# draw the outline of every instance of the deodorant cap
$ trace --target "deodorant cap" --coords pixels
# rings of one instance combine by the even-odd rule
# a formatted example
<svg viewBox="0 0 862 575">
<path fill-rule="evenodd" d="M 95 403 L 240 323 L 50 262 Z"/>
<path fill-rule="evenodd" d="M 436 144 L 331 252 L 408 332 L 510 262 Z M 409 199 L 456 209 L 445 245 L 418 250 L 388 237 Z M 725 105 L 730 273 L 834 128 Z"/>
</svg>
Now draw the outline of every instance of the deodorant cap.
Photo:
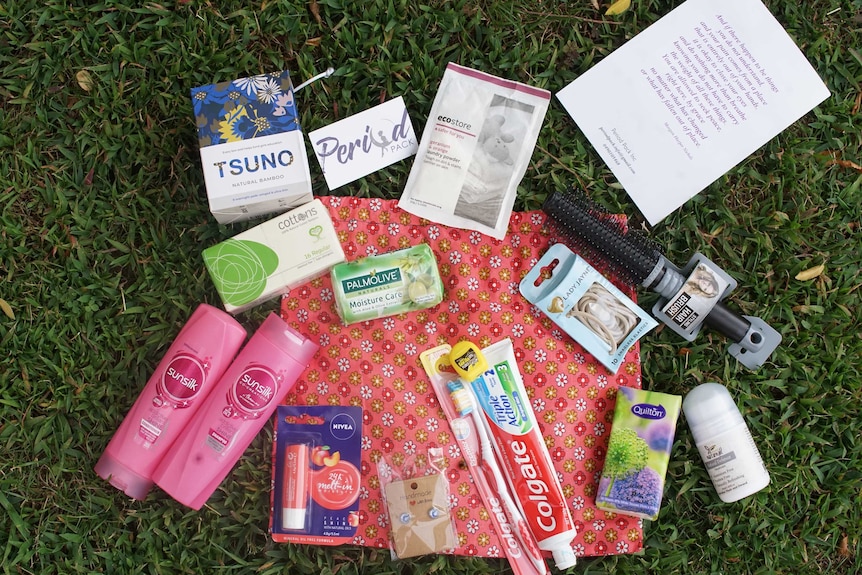
<svg viewBox="0 0 862 575">
<path fill-rule="evenodd" d="M 145 499 L 153 484 L 153 480 L 135 472 L 107 453 L 103 453 L 95 466 L 95 470 L 98 476 L 108 481 L 112 485 L 134 499 L 141 500 Z"/>
<path fill-rule="evenodd" d="M 700 443 L 712 437 L 730 430 L 745 422 L 735 402 L 725 387 L 719 383 L 709 382 L 700 385 L 691 390 L 683 400 L 682 408 L 693 437 L 696 443 Z"/>
</svg>

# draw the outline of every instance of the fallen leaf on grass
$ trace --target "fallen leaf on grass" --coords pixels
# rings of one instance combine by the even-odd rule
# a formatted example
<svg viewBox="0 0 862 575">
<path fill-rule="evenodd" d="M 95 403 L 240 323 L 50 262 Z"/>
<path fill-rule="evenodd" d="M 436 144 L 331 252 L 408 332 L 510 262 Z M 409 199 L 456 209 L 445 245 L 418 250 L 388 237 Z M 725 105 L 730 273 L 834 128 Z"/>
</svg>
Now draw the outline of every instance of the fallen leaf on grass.
<svg viewBox="0 0 862 575">
<path fill-rule="evenodd" d="M 852 161 L 841 159 L 842 153 L 840 150 L 827 150 L 816 155 L 830 158 L 826 162 L 826 166 L 837 165 L 840 167 L 851 169 L 862 173 L 862 166 Z"/>
<path fill-rule="evenodd" d="M 320 9 L 318 4 L 316 0 L 311 0 L 309 4 L 309 9 L 311 13 L 318 25 L 322 25 L 322 20 L 320 14 Z"/>
<path fill-rule="evenodd" d="M 836 159 L 829 162 L 829 165 L 838 165 L 839 167 L 851 169 L 856 171 L 862 173 L 862 166 L 851 161 L 847 160 L 840 160 Z"/>
<path fill-rule="evenodd" d="M 791 308 L 795 314 L 822 314 L 825 310 L 823 306 L 813 305 L 796 305 Z"/>
<path fill-rule="evenodd" d="M 844 557 L 848 557 L 852 556 L 852 552 L 850 552 L 848 542 L 848 537 L 845 533 L 842 538 L 839 545 L 838 550 L 839 555 Z"/>
<path fill-rule="evenodd" d="M 91 74 L 86 70 L 81 70 L 76 73 L 76 79 L 79 86 L 86 92 L 90 92 L 93 87 L 93 80 Z"/>
<path fill-rule="evenodd" d="M 0 308 L 10 319 L 14 320 L 15 316 L 13 311 L 11 307 L 4 299 L 0 298 Z"/>
<path fill-rule="evenodd" d="M 629 8 L 631 4 L 631 0 L 617 0 L 612 3 L 605 13 L 605 15 L 616 15 L 620 14 L 624 12 Z"/>
<path fill-rule="evenodd" d="M 798 273 L 795 277 L 796 280 L 801 281 L 807 281 L 815 278 L 819 276 L 824 272 L 825 268 L 825 264 L 820 264 L 820 265 L 809 268 Z"/>
</svg>

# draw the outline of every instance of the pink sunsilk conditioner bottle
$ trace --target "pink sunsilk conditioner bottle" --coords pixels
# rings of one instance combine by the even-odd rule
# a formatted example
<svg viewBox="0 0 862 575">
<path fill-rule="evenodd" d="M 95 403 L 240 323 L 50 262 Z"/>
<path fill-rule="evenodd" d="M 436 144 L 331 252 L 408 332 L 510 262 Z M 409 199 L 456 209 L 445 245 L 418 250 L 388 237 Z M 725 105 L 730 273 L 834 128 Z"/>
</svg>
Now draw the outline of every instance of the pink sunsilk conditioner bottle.
<svg viewBox="0 0 862 575">
<path fill-rule="evenodd" d="M 200 304 L 177 336 L 111 440 L 95 467 L 95 473 L 134 499 L 144 499 L 153 485 L 152 475 L 157 465 L 177 438 L 236 355 L 247 335 L 245 329 L 228 313 L 206 304 Z"/>
<path fill-rule="evenodd" d="M 318 345 L 294 330 L 275 314 L 270 314 L 229 367 L 181 437 L 168 452 L 154 473 L 154 481 L 177 501 L 194 509 L 200 509 L 228 474 L 316 353 Z"/>
</svg>

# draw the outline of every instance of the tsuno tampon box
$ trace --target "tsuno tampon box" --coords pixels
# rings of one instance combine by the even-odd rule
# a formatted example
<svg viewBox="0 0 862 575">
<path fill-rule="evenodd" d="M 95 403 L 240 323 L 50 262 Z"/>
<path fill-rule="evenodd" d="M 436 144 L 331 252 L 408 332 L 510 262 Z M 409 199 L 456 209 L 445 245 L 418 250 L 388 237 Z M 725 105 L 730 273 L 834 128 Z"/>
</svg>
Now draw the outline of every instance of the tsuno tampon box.
<svg viewBox="0 0 862 575">
<path fill-rule="evenodd" d="M 223 224 L 247 220 L 262 215 L 281 212 L 313 200 L 311 180 L 303 133 L 300 128 L 291 80 L 287 70 L 196 87 L 191 90 L 191 97 L 198 134 L 201 162 L 210 210 L 217 221 Z"/>
<path fill-rule="evenodd" d="M 346 260 L 327 208 L 316 199 L 306 204 L 269 220 L 203 251 L 204 262 L 227 311 L 236 314 L 288 291 L 292 288 L 326 273 L 335 265 Z"/>
</svg>

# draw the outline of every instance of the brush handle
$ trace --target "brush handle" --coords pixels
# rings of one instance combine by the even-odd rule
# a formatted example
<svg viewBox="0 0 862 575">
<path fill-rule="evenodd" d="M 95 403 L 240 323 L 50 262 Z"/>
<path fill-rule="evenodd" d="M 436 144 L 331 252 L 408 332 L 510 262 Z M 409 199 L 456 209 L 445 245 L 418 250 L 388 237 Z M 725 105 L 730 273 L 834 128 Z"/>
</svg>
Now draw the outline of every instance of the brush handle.
<svg viewBox="0 0 862 575">
<path fill-rule="evenodd" d="M 510 524 L 514 528 L 516 536 L 524 550 L 528 555 L 535 569 L 541 573 L 548 573 L 547 565 L 543 559 L 534 541 L 528 540 L 529 534 L 529 528 L 520 509 L 514 501 L 510 494 L 498 465 L 494 462 L 493 464 L 483 456 L 482 468 L 484 469 L 486 476 L 490 474 L 494 481 L 488 483 L 495 485 L 498 494 L 503 504 L 503 507 Z"/>
<path fill-rule="evenodd" d="M 718 302 L 704 320 L 704 323 L 712 329 L 724 335 L 733 342 L 742 343 L 751 328 L 751 323 L 738 313 L 732 310 L 723 302 Z"/>
<path fill-rule="evenodd" d="M 485 471 L 486 477 L 490 475 L 497 492 L 503 504 L 504 510 L 510 523 L 515 529 L 516 535 L 522 547 L 528 555 L 535 569 L 542 574 L 548 574 L 547 565 L 540 555 L 528 525 L 521 509 L 515 502 L 510 493 L 508 484 L 502 473 L 500 466 L 495 455 L 491 438 L 483 412 L 470 384 L 465 384 L 463 387 L 469 396 L 472 406 L 471 412 L 477 433 L 481 456 L 481 466 Z"/>
<path fill-rule="evenodd" d="M 507 490 L 496 489 L 502 501 L 492 503 L 492 505 L 501 505 L 511 532 L 522 552 L 518 557 L 526 557 L 532 570 L 527 570 L 527 565 L 510 562 L 511 567 L 516 574 L 525 575 L 549 575 L 549 569 L 529 530 L 529 527 L 512 500 Z M 496 481 L 490 478 L 495 474 L 484 464 L 475 469 L 474 479 L 484 492 L 490 495 L 495 489 Z"/>
</svg>

